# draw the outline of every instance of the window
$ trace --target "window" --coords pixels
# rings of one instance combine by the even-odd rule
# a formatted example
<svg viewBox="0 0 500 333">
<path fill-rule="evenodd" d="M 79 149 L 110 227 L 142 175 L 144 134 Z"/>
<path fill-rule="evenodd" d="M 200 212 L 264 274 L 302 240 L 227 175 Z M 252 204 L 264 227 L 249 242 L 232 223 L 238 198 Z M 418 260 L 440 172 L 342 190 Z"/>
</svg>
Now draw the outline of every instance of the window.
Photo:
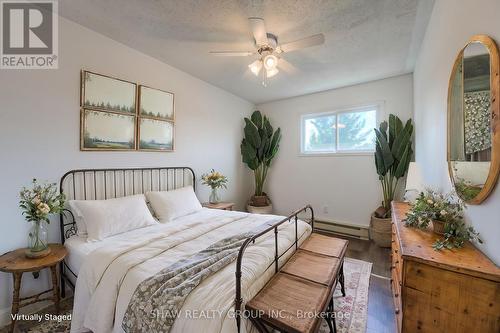
<svg viewBox="0 0 500 333">
<path fill-rule="evenodd" d="M 377 127 L 377 120 L 378 106 L 368 106 L 370 107 L 355 108 L 339 111 L 305 115 L 301 117 L 301 154 L 325 154 L 348 153 L 366 153 L 375 151 L 375 135 L 373 129 Z"/>
</svg>

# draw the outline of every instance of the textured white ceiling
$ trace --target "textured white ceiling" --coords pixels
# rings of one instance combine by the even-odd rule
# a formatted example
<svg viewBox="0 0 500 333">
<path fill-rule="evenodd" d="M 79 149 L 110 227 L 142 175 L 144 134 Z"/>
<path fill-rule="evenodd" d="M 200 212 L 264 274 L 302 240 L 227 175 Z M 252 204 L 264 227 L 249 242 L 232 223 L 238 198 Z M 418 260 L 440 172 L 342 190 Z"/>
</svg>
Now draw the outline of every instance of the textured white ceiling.
<svg viewBox="0 0 500 333">
<path fill-rule="evenodd" d="M 260 103 L 325 90 L 411 72 L 430 14 L 434 0 L 216 0 L 65 0 L 59 2 L 59 11 L 62 16 L 136 49 L 255 103 Z M 260 85 L 260 79 L 251 74 L 247 66 L 256 57 L 217 57 L 209 55 L 209 50 L 254 50 L 247 19 L 251 16 L 264 17 L 268 31 L 277 35 L 280 42 L 288 42 L 318 33 L 325 33 L 326 44 L 286 54 L 279 74 L 271 79 L 267 88 Z"/>
</svg>

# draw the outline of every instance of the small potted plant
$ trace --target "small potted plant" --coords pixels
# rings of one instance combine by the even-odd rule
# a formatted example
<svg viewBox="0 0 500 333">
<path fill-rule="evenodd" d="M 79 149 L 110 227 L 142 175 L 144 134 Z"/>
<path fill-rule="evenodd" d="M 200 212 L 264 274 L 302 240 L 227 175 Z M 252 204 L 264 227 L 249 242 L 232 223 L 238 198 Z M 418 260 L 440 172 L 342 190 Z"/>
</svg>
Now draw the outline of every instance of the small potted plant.
<svg viewBox="0 0 500 333">
<path fill-rule="evenodd" d="M 432 246 L 437 250 L 444 248 L 462 247 L 465 241 L 470 240 L 476 240 L 482 243 L 478 233 L 473 228 L 466 225 L 463 216 L 465 207 L 463 203 L 460 199 L 455 199 L 454 193 L 443 194 L 428 188 L 425 192 L 421 192 L 409 211 L 405 220 L 405 225 L 411 227 L 416 227 L 422 229 L 427 229 L 432 222 L 433 232 L 444 237 L 437 240 Z"/>
<path fill-rule="evenodd" d="M 26 256 L 30 258 L 38 258 L 46 256 L 51 252 L 48 246 L 48 235 L 45 223 L 50 223 L 49 215 L 59 213 L 63 210 L 65 198 L 63 194 L 57 194 L 56 184 L 41 184 L 35 179 L 32 180 L 32 188 L 29 189 L 24 187 L 20 192 L 20 200 L 19 205 L 26 220 L 33 223 L 28 235 L 28 247 L 26 251 Z"/>
<path fill-rule="evenodd" d="M 209 197 L 209 203 L 219 203 L 221 199 L 218 190 L 219 188 L 223 188 L 227 189 L 227 184 L 228 180 L 227 177 L 216 171 L 213 169 L 208 173 L 202 175 L 202 184 L 207 185 L 211 188 L 211 193 Z"/>
</svg>

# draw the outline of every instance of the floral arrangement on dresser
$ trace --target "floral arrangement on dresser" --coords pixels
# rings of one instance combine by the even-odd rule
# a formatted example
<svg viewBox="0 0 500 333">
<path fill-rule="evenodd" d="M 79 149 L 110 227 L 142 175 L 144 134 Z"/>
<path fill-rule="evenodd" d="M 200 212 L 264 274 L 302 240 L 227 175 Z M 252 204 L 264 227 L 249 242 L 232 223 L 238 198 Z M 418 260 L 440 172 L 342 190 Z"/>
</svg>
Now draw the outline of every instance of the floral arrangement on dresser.
<svg viewBox="0 0 500 333">
<path fill-rule="evenodd" d="M 49 253 L 47 229 L 43 223 L 50 223 L 49 215 L 59 213 L 64 209 L 65 195 L 58 193 L 57 188 L 55 183 L 47 183 L 41 184 L 35 179 L 33 179 L 31 188 L 23 187 L 20 193 L 20 197 L 19 206 L 22 210 L 22 214 L 28 222 L 34 222 L 29 232 L 28 239 L 28 249 L 26 255 L 29 257 L 41 257 Z"/>
<path fill-rule="evenodd" d="M 443 237 L 437 239 L 433 245 L 434 249 L 439 250 L 445 248 L 449 249 L 462 247 L 466 241 L 477 241 L 483 243 L 478 234 L 472 226 L 467 226 L 464 220 L 463 213 L 465 209 L 463 202 L 455 197 L 454 193 L 441 193 L 428 188 L 425 192 L 421 192 L 416 200 L 412 205 L 404 221 L 406 226 L 427 229 L 432 222 L 433 231 Z"/>
<path fill-rule="evenodd" d="M 216 170 L 212 169 L 209 173 L 203 174 L 201 178 L 202 180 L 202 184 L 207 185 L 212 189 L 209 199 L 209 203 L 216 203 L 220 202 L 220 196 L 218 192 L 218 188 L 223 188 L 227 189 L 228 178 Z"/>
</svg>

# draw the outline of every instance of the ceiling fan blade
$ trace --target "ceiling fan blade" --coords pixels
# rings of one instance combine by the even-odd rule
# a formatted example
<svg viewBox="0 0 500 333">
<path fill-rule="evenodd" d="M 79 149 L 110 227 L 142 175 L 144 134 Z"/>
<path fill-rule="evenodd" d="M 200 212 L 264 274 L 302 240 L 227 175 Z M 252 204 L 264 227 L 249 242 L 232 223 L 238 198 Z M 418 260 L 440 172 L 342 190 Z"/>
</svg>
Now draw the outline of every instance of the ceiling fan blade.
<svg viewBox="0 0 500 333">
<path fill-rule="evenodd" d="M 249 56 L 253 54 L 254 54 L 254 52 L 246 51 L 212 51 L 208 52 L 212 55 L 219 56 Z"/>
<path fill-rule="evenodd" d="M 282 52 L 289 52 L 309 47 L 323 44 L 325 40 L 323 33 L 311 36 L 291 42 L 280 45 L 279 48 Z"/>
<path fill-rule="evenodd" d="M 282 70 L 284 72 L 288 74 L 294 74 L 298 72 L 298 70 L 295 66 L 285 59 L 284 58 L 280 58 L 278 65 L 278 68 Z"/>
<path fill-rule="evenodd" d="M 269 44 L 267 36 L 267 33 L 264 21 L 264 19 L 256 17 L 251 17 L 247 20 L 249 20 L 251 30 L 255 40 L 256 45 L 259 46 L 267 45 Z"/>
</svg>

